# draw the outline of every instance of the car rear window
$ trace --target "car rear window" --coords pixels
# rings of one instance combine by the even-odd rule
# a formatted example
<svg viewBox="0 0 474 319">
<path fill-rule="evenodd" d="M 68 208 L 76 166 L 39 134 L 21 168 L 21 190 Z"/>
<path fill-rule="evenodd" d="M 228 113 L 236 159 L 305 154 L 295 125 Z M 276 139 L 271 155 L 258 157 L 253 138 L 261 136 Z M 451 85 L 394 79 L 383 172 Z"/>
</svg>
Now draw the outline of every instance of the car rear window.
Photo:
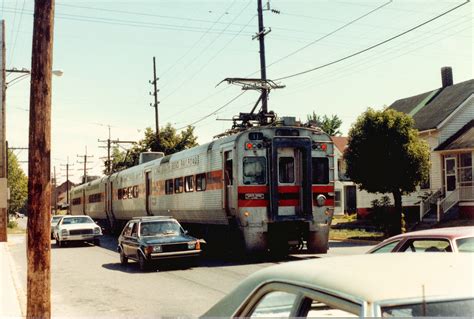
<svg viewBox="0 0 474 319">
<path fill-rule="evenodd" d="M 399 251 L 402 252 L 416 252 L 414 253 L 423 252 L 452 252 L 451 245 L 447 239 L 430 239 L 412 239 L 407 241 Z"/>
<path fill-rule="evenodd" d="M 399 305 L 387 307 L 382 307 L 382 317 L 466 317 L 466 315 L 474 313 L 474 299 L 466 299 L 464 300 L 456 300 L 433 302 L 429 302 L 404 305 Z"/>
<path fill-rule="evenodd" d="M 467 237 L 469 238 L 464 238 L 458 239 L 455 241 L 459 252 L 474 252 L 474 237 Z"/>
</svg>

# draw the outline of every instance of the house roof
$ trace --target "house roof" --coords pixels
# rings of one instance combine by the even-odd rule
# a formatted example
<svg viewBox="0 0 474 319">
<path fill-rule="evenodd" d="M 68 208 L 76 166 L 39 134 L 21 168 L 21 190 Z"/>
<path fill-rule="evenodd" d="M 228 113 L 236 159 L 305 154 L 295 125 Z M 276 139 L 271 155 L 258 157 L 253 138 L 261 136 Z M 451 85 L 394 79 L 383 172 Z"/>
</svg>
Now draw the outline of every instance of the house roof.
<svg viewBox="0 0 474 319">
<path fill-rule="evenodd" d="M 472 120 L 469 122 L 457 132 L 448 139 L 438 146 L 434 151 L 447 150 L 453 150 L 470 148 L 474 148 L 474 120 Z"/>
<path fill-rule="evenodd" d="M 441 123 L 474 93 L 474 79 L 458 83 L 457 84 L 427 92 L 414 96 L 397 100 L 389 107 L 398 111 L 411 115 L 415 121 L 415 127 L 420 131 L 435 129 Z"/>
<path fill-rule="evenodd" d="M 346 148 L 348 143 L 348 139 L 347 137 L 337 136 L 331 136 L 331 138 L 334 144 L 341 153 L 344 153 L 345 148 Z"/>
</svg>

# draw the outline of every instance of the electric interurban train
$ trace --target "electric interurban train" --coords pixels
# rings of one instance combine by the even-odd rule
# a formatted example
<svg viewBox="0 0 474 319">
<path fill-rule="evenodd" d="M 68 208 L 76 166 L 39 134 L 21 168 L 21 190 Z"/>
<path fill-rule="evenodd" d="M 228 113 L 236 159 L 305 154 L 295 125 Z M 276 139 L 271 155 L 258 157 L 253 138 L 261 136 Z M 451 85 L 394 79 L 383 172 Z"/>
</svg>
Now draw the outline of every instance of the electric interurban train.
<svg viewBox="0 0 474 319">
<path fill-rule="evenodd" d="M 248 252 L 286 249 L 300 245 L 304 240 L 309 251 L 323 253 L 327 251 L 329 230 L 334 208 L 334 147 L 330 137 L 319 129 L 294 126 L 268 126 L 257 127 L 170 155 L 158 158 L 76 187 L 71 190 L 72 214 L 86 214 L 97 220 L 101 220 L 117 230 L 126 221 L 136 216 L 151 215 L 165 215 L 174 217 L 189 229 L 200 233 L 208 242 L 214 240 L 224 245 L 234 239 Z"/>
</svg>

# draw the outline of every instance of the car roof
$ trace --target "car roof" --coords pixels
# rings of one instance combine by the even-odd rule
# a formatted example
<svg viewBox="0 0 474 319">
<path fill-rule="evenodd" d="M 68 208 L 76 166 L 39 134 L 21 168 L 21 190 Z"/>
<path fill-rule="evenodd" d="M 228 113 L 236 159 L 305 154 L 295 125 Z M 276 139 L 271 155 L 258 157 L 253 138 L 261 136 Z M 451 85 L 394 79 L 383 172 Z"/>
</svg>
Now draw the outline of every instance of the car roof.
<svg viewBox="0 0 474 319">
<path fill-rule="evenodd" d="M 461 226 L 459 227 L 452 227 L 438 228 L 416 231 L 410 232 L 394 236 L 390 238 L 390 240 L 403 238 L 410 237 L 443 237 L 452 239 L 456 238 L 474 236 L 474 226 Z"/>
<path fill-rule="evenodd" d="M 142 216 L 140 217 L 135 217 L 131 220 L 146 221 L 156 221 L 171 220 L 176 221 L 176 219 L 170 216 Z"/>
<path fill-rule="evenodd" d="M 62 217 L 68 218 L 75 217 L 73 218 L 80 217 L 89 217 L 90 219 L 90 216 L 86 215 L 65 215 Z"/>
<path fill-rule="evenodd" d="M 226 307 L 230 309 L 243 302 L 248 295 L 263 283 L 276 282 L 292 283 L 312 289 L 336 293 L 340 296 L 352 296 L 354 300 L 363 300 L 369 302 L 376 302 L 401 299 L 421 298 L 423 289 L 426 300 L 438 297 L 467 298 L 474 298 L 473 277 L 473 267 L 474 259 L 472 254 L 455 254 L 425 253 L 423 254 L 369 254 L 335 257 L 327 257 L 286 263 L 266 268 L 250 276 L 239 286 L 211 309 L 208 313 L 225 311 Z"/>
</svg>

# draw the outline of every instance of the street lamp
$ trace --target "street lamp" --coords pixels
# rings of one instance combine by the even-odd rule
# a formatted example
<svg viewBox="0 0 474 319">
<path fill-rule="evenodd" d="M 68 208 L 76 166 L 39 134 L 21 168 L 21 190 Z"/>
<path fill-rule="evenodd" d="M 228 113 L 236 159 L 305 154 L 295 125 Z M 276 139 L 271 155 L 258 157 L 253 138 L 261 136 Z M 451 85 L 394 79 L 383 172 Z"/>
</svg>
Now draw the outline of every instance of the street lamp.
<svg viewBox="0 0 474 319">
<path fill-rule="evenodd" d="M 6 69 L 5 72 L 10 73 L 20 73 L 21 75 L 6 83 L 5 82 L 6 87 L 12 86 L 14 84 L 20 81 L 28 76 L 31 72 L 31 71 L 25 68 L 19 69 L 13 68 L 11 69 Z M 63 75 L 64 72 L 61 70 L 54 70 L 53 69 L 52 74 L 59 77 Z"/>
</svg>

